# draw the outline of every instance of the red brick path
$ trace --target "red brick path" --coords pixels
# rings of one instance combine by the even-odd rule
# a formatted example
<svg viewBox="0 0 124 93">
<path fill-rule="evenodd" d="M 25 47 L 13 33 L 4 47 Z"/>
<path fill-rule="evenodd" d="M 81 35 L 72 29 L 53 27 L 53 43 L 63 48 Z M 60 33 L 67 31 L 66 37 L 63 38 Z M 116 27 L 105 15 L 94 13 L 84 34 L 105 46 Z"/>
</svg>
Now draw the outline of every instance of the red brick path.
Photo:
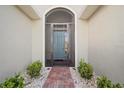
<svg viewBox="0 0 124 93">
<path fill-rule="evenodd" d="M 72 78 L 71 75 L 69 67 L 53 67 L 50 72 L 46 81 L 45 80 L 45 85 L 44 83 L 43 88 L 74 88 L 74 83 Z"/>
</svg>

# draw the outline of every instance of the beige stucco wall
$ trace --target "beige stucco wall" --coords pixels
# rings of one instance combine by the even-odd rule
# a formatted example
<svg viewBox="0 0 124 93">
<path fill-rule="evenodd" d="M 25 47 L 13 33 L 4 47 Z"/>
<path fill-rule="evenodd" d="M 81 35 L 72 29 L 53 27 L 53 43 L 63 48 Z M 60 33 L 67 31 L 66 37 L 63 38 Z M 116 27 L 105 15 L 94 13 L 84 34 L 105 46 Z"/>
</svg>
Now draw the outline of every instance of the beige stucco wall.
<svg viewBox="0 0 124 93">
<path fill-rule="evenodd" d="M 80 17 L 80 14 L 85 6 L 78 6 L 72 5 L 74 6 L 33 6 L 35 10 L 36 10 L 39 15 L 40 13 L 41 18 L 40 20 L 36 20 L 35 23 L 37 23 L 33 26 L 31 27 L 33 27 L 32 36 L 32 60 L 34 60 L 41 59 L 39 60 L 44 61 L 44 41 L 45 43 L 44 38 L 44 14 L 48 12 L 49 10 L 54 8 L 57 7 L 64 7 L 69 9 L 73 11 L 74 13 L 75 11 L 76 17 L 76 33 L 75 42 L 76 46 L 75 44 L 76 53 L 75 51 L 76 57 L 75 55 L 76 59 L 76 65 L 78 65 L 78 63 L 81 58 L 86 58 L 84 59 L 88 60 L 88 25 L 86 21 L 82 21 L 79 17 Z"/>
<path fill-rule="evenodd" d="M 105 75 L 111 79 L 116 82 L 120 82 L 120 83 L 124 81 L 124 45 L 124 6 L 103 6 L 90 18 L 89 23 L 89 43 L 88 41 L 89 46 L 88 51 L 89 49 L 88 55 L 88 59 L 90 63 L 94 66 L 94 69 L 97 74 Z"/>
<path fill-rule="evenodd" d="M 32 25 L 33 23 L 32 28 L 32 61 L 39 60 L 43 61 L 43 50 L 44 52 L 43 47 L 43 41 L 44 43 L 43 36 L 44 38 L 43 31 L 43 24 L 42 20 L 37 20 L 33 21 Z"/>
<path fill-rule="evenodd" d="M 0 6 L 0 81 L 1 81 L 6 78 L 10 76 L 16 74 L 14 73 L 19 72 L 25 69 L 29 63 L 31 63 L 32 58 L 31 54 L 32 54 L 32 37 L 32 22 L 21 12 L 14 6 Z"/>
</svg>

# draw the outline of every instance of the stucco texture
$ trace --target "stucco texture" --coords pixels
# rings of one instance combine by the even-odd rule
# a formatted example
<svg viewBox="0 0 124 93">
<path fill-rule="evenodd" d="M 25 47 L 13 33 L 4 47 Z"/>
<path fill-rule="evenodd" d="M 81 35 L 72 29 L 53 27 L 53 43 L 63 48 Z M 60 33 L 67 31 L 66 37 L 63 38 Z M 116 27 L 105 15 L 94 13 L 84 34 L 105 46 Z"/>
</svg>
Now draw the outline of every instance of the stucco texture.
<svg viewBox="0 0 124 93">
<path fill-rule="evenodd" d="M 32 54 L 32 35 L 32 22 L 21 12 L 14 6 L 0 6 L 0 39 L 0 80 L 2 80 L 8 77 L 13 75 L 17 72 L 19 72 L 25 69 L 29 63 L 31 63 L 32 58 L 31 54 Z"/>
<path fill-rule="evenodd" d="M 124 25 L 123 27 L 124 21 L 124 6 L 102 6 L 89 20 L 89 36 L 88 47 L 89 45 L 88 52 L 88 57 L 89 61 L 93 66 L 96 73 L 100 75 L 106 75 L 107 77 L 115 82 L 123 82 L 124 80 L 124 56 L 123 58 L 124 52 Z"/>
</svg>

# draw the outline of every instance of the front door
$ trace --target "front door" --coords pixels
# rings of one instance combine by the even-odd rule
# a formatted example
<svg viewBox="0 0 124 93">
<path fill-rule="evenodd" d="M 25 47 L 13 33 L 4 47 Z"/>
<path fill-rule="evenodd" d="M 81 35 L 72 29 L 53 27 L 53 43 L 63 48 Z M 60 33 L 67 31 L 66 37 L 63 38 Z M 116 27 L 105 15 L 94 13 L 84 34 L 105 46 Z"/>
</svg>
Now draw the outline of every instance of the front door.
<svg viewBox="0 0 124 93">
<path fill-rule="evenodd" d="M 67 53 L 65 48 L 67 48 L 67 39 L 66 41 L 67 35 L 67 25 L 63 24 L 56 24 L 54 25 L 53 26 L 53 60 L 55 61 L 59 60 L 58 61 L 62 60 L 60 61 L 64 60 L 63 61 L 67 60 Z"/>
<path fill-rule="evenodd" d="M 53 49 L 53 59 L 56 60 L 65 60 L 65 53 L 64 49 L 65 37 L 65 32 L 63 31 L 54 31 L 53 34 L 53 42 L 54 40 Z"/>
</svg>

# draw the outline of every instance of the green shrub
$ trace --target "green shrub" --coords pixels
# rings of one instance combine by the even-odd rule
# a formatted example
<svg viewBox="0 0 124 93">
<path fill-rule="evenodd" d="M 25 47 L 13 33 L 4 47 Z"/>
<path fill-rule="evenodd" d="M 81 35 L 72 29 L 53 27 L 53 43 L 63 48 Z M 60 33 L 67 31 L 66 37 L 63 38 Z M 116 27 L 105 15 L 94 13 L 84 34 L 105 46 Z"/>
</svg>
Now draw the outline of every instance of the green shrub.
<svg viewBox="0 0 124 93">
<path fill-rule="evenodd" d="M 24 78 L 18 74 L 18 75 L 15 76 L 7 79 L 2 83 L 0 85 L 1 88 L 23 88 L 24 86 Z"/>
<path fill-rule="evenodd" d="M 111 80 L 107 79 L 108 78 L 104 76 L 100 76 L 102 77 L 97 78 L 97 87 L 100 88 L 120 88 L 124 87 L 120 84 L 119 83 L 115 84 L 112 83 Z"/>
<path fill-rule="evenodd" d="M 40 71 L 42 67 L 42 64 L 39 59 L 38 61 L 36 61 L 31 64 L 27 67 L 27 74 L 31 76 L 31 78 L 35 78 L 39 76 L 40 75 Z"/>
<path fill-rule="evenodd" d="M 122 87 L 124 86 L 119 83 L 115 84 L 113 84 L 113 88 L 124 88 Z"/>
<path fill-rule="evenodd" d="M 78 70 L 81 76 L 82 77 L 87 79 L 91 79 L 93 75 L 93 70 L 92 66 L 88 63 L 85 62 L 83 58 L 83 61 L 82 58 L 79 64 Z"/>
<path fill-rule="evenodd" d="M 111 81 L 106 78 L 108 77 L 102 76 L 100 77 L 98 77 L 97 80 L 97 87 L 100 88 L 112 88 L 112 82 Z"/>
</svg>

